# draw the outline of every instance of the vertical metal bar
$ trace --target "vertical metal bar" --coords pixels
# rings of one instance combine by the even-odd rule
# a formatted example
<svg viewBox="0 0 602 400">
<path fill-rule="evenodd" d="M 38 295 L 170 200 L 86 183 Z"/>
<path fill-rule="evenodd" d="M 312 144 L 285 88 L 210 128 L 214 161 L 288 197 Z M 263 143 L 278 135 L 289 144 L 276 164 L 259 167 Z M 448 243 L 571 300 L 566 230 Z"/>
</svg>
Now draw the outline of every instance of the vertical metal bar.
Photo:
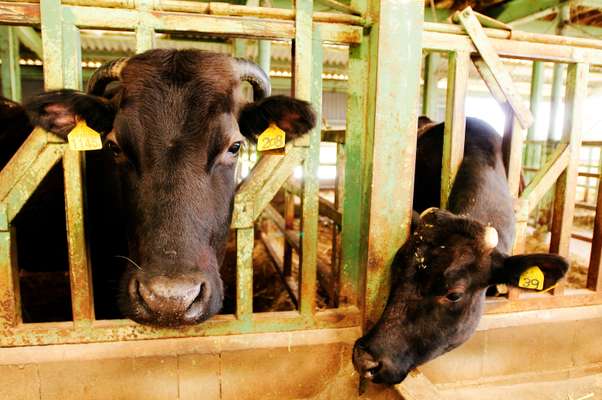
<svg viewBox="0 0 602 400">
<path fill-rule="evenodd" d="M 584 63 L 569 64 L 567 75 L 564 127 L 563 135 L 561 141 L 569 144 L 570 156 L 567 168 L 560 177 L 556 184 L 554 211 L 552 223 L 550 251 L 568 258 L 570 240 L 574 211 L 575 194 L 581 143 L 582 117 L 584 108 L 584 102 L 587 92 L 589 65 Z M 557 294 L 562 294 L 562 285 L 553 292 Z"/>
<path fill-rule="evenodd" d="M 16 101 L 21 101 L 21 81 L 19 59 L 20 59 L 19 50 L 19 42 L 16 32 L 16 28 L 7 26 L 0 26 L 0 58 L 2 63 L 1 67 L 2 95 Z"/>
<path fill-rule="evenodd" d="M 82 79 L 81 54 L 81 46 L 79 29 L 75 25 L 68 23 L 63 23 L 63 32 L 62 36 L 63 42 L 63 52 L 61 53 L 63 58 L 63 84 L 65 88 L 76 89 L 81 90 L 83 86 Z"/>
<path fill-rule="evenodd" d="M 271 67 L 271 40 L 262 40 L 258 42 L 258 63 L 263 70 L 269 75 Z"/>
<path fill-rule="evenodd" d="M 442 208 L 447 208 L 447 201 L 453 185 L 454 180 L 463 158 L 464 146 L 465 124 L 465 100 L 466 96 L 470 63 L 470 54 L 467 52 L 451 52 L 449 56 L 446 109 L 446 113 L 444 134 L 443 157 L 441 180 L 441 194 L 440 203 Z"/>
<path fill-rule="evenodd" d="M 365 263 L 365 236 L 367 232 L 367 224 L 369 208 L 369 198 L 366 190 L 367 184 L 365 179 L 371 160 L 368 156 L 369 128 L 374 115 L 369 115 L 367 99 L 374 98 L 375 86 L 369 84 L 375 82 L 375 71 L 369 69 L 371 35 L 378 35 L 373 31 L 365 34 L 360 45 L 350 47 L 349 54 L 348 72 L 349 76 L 347 103 L 345 142 L 346 161 L 344 171 L 344 193 L 348 194 L 342 201 L 341 262 L 339 283 L 340 291 L 340 303 L 359 304 L 360 297 L 360 289 L 365 285 L 359 281 L 363 278 L 362 270 Z"/>
<path fill-rule="evenodd" d="M 294 229 L 295 208 L 294 199 L 294 195 L 289 191 L 285 189 L 284 196 L 284 208 L 285 230 L 288 231 Z M 283 267 L 283 272 L 284 276 L 288 278 L 292 276 L 292 248 L 289 242 L 285 239 L 284 244 Z"/>
<path fill-rule="evenodd" d="M 332 251 L 331 258 L 332 278 L 333 286 L 332 290 L 333 294 L 333 298 L 330 305 L 333 307 L 338 307 L 340 292 L 340 282 L 341 250 L 341 227 L 335 223 L 333 223 L 332 238 Z M 334 204 L 335 210 L 341 213 L 344 199 L 344 177 L 346 161 L 345 146 L 344 144 L 337 142 L 336 153 L 336 172 L 334 188 Z"/>
<path fill-rule="evenodd" d="M 239 320 L 250 321 L 252 315 L 253 295 L 253 259 L 252 259 L 254 243 L 254 227 L 248 228 L 237 229 L 237 270 L 236 268 L 237 283 L 236 316 Z"/>
<path fill-rule="evenodd" d="M 150 13 L 154 0 L 137 0 L 137 7 L 139 11 L 139 20 L 136 29 L 136 53 L 141 53 L 156 47 L 155 36 L 155 31 L 152 25 L 152 17 Z"/>
<path fill-rule="evenodd" d="M 523 130 L 509 105 L 506 105 L 505 109 L 506 113 L 506 125 L 503 140 L 504 164 L 506 168 L 509 188 L 513 198 L 517 200 L 519 190 L 522 167 L 521 163 L 523 143 Z"/>
<path fill-rule="evenodd" d="M 0 297 L 2 300 L 0 303 L 0 332 L 7 328 L 15 326 L 21 322 L 21 307 L 20 303 L 18 269 L 16 261 L 16 253 L 14 233 L 13 228 L 8 230 L 0 230 Z M 5 208 L 2 209 L 6 212 Z"/>
<path fill-rule="evenodd" d="M 422 114 L 427 116 L 432 119 L 436 119 L 437 89 L 437 81 L 436 73 L 440 60 L 439 54 L 432 52 L 427 54 L 425 58 L 423 91 L 422 104 Z"/>
<path fill-rule="evenodd" d="M 40 3 L 40 11 L 43 51 L 45 55 L 52 55 L 52 57 L 45 57 L 44 64 L 43 63 L 45 90 L 56 89 L 64 88 L 63 72 L 64 68 L 63 47 L 63 39 L 62 12 L 60 0 L 42 0 Z"/>
<path fill-rule="evenodd" d="M 566 64 L 555 63 L 553 70 L 553 78 L 551 92 L 551 100 L 550 116 L 547 142 L 559 140 L 560 136 L 560 132 L 562 132 L 562 127 L 556 121 L 556 116 L 560 115 L 561 113 L 563 89 L 563 80 L 566 70 Z"/>
<path fill-rule="evenodd" d="M 417 105 L 419 96 L 423 9 L 422 2 L 406 0 L 382 1 L 380 5 L 378 22 L 372 29 L 378 29 L 377 79 L 376 88 L 373 157 L 369 229 L 368 234 L 368 253 L 365 316 L 366 326 L 372 325 L 379 318 L 388 297 L 390 284 L 390 266 L 396 252 L 409 235 L 411 220 L 417 125 Z M 399 93 L 405 93 L 400 100 Z"/>
<path fill-rule="evenodd" d="M 522 156 L 523 130 L 518 120 L 514 115 L 513 111 L 509 104 L 505 104 L 506 123 L 503 141 L 504 162 L 506 169 L 509 189 L 513 199 L 518 200 L 518 197 L 522 167 L 521 162 Z M 528 215 L 520 206 L 516 214 L 516 225 L 515 241 L 513 245 L 513 254 L 520 254 L 524 252 L 527 229 Z M 508 298 L 511 300 L 518 299 L 520 295 L 520 289 L 509 286 Z"/>
<path fill-rule="evenodd" d="M 153 27 L 147 25 L 142 20 L 136 28 L 136 53 L 141 53 L 148 50 L 152 49 L 156 47 L 155 35 L 155 31 Z"/>
<path fill-rule="evenodd" d="M 598 178 L 597 196 L 593 230 L 593 237 L 591 247 L 591 251 L 587 279 L 587 288 L 593 290 L 598 291 L 602 289 L 602 208 L 602 179 Z M 598 159 L 599 165 L 598 171 L 602 171 L 602 152 L 601 152 Z"/>
<path fill-rule="evenodd" d="M 64 154 L 63 159 L 65 190 L 65 200 L 68 247 L 69 265 L 73 318 L 75 323 L 92 320 L 94 316 L 94 309 L 92 289 L 92 280 L 90 267 L 88 261 L 87 247 L 85 238 L 84 227 L 82 172 L 82 157 L 80 152 L 72 151 L 67 149 Z"/>
<path fill-rule="evenodd" d="M 88 260 L 83 217 L 83 190 L 82 186 L 83 166 L 83 159 L 81 153 L 66 149 L 63 162 L 65 186 L 65 199 L 70 280 L 71 287 L 73 318 L 75 323 L 89 323 L 94 317 L 91 276 Z M 42 1 L 42 31 L 44 54 L 52 54 L 52 57 L 46 57 L 44 65 L 45 79 L 45 85 L 47 89 L 67 87 L 65 88 L 81 89 L 82 85 L 81 62 L 81 49 L 78 28 L 70 23 L 64 22 L 60 2 L 55 0 Z"/>
<path fill-rule="evenodd" d="M 540 128 L 540 122 L 541 106 L 543 98 L 544 70 L 545 64 L 540 61 L 534 61 L 532 67 L 531 91 L 530 96 L 530 108 L 534 118 L 534 124 L 528 129 L 527 140 L 534 140 Z M 523 164 L 526 166 L 539 168 L 541 164 L 539 153 L 535 144 L 528 144 L 524 156 Z"/>
<path fill-rule="evenodd" d="M 309 144 L 308 151 L 303 168 L 303 191 L 301 215 L 301 228 L 302 232 L 301 241 L 299 284 L 299 309 L 302 315 L 312 315 L 315 311 L 317 252 L 317 237 L 319 183 L 317 175 L 319 164 L 319 152 L 321 129 L 320 125 L 322 86 L 321 76 L 322 68 L 322 51 L 319 33 L 312 37 L 312 21 L 313 5 L 311 0 L 298 0 L 295 5 L 296 10 L 295 59 L 295 96 L 302 99 L 310 99 L 318 116 L 318 124 L 310 133 L 308 138 L 300 144 Z"/>
<path fill-rule="evenodd" d="M 295 55 L 294 73 L 295 95 L 298 99 L 311 100 L 312 81 L 311 78 L 313 64 L 312 51 L 312 21 L 313 5 L 311 0 L 297 0 L 295 6 L 296 11 L 295 26 L 296 31 L 295 36 L 295 47 L 294 51 Z"/>
<path fill-rule="evenodd" d="M 66 149 L 63 158 L 67 235 L 73 318 L 75 323 L 89 323 L 94 317 L 94 309 L 91 271 L 88 258 L 84 224 L 84 190 L 83 186 L 84 166 L 84 160 L 83 153 Z M 82 89 L 81 50 L 79 29 L 71 23 L 62 22 L 62 32 L 63 84 L 65 88 Z"/>
</svg>

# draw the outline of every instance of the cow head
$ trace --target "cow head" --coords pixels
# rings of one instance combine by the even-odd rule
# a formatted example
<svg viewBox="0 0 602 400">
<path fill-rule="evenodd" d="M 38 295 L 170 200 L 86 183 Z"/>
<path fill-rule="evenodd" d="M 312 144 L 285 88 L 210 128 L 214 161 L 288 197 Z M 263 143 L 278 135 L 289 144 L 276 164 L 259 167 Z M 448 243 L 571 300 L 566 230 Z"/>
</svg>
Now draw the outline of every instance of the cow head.
<svg viewBox="0 0 602 400">
<path fill-rule="evenodd" d="M 138 322 L 156 325 L 173 326 L 198 323 L 217 313 L 222 306 L 223 290 L 219 272 L 229 229 L 236 185 L 235 174 L 237 155 L 245 138 L 253 139 L 273 122 L 283 129 L 289 140 L 309 131 L 315 124 L 315 116 L 309 103 L 283 96 L 270 96 L 269 79 L 257 65 L 225 55 L 191 50 L 152 50 L 128 59 L 120 59 L 99 68 L 89 81 L 87 94 L 64 90 L 42 94 L 25 105 L 33 122 L 59 135 L 66 135 L 74 126 L 78 118 L 85 119 L 88 125 L 103 134 L 104 151 L 112 160 L 112 169 L 117 175 L 124 205 L 131 263 L 121 280 L 120 306 L 124 314 Z M 242 81 L 248 81 L 253 86 L 254 102 L 243 104 L 240 87 Z"/>
<path fill-rule="evenodd" d="M 474 332 L 480 319 L 484 305 L 486 288 L 495 284 L 517 285 L 521 274 L 529 267 L 539 266 L 545 275 L 544 289 L 551 287 L 567 272 L 568 264 L 564 258 L 550 254 L 536 254 L 508 256 L 497 251 L 497 233 L 494 228 L 486 226 L 471 218 L 436 209 L 429 209 L 417 220 L 411 237 L 397 253 L 392 266 L 395 281 L 385 310 L 380 320 L 367 334 L 356 342 L 353 354 L 354 365 L 361 375 L 378 383 L 394 384 L 402 381 L 410 370 L 464 343 Z"/>
</svg>

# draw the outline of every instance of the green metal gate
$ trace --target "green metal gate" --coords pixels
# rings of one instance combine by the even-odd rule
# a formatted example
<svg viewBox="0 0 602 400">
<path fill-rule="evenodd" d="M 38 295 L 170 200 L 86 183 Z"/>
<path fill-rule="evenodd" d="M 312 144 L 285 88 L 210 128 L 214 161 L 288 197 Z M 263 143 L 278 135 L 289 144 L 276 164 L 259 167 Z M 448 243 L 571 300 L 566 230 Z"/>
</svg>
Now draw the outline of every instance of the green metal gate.
<svg viewBox="0 0 602 400">
<path fill-rule="evenodd" d="M 140 325 L 128 320 L 95 320 L 91 276 L 83 224 L 82 155 L 71 150 L 58 138 L 39 129 L 35 130 L 0 175 L 0 346 L 15 346 L 233 334 L 360 326 L 365 321 L 375 319 L 384 305 L 388 290 L 388 264 L 408 233 L 416 133 L 416 101 L 418 94 L 423 2 L 403 0 L 375 2 L 360 0 L 345 8 L 346 13 L 313 12 L 312 0 L 298 0 L 293 10 L 174 0 L 137 1 L 117 0 L 27 0 L 23 2 L 0 1 L 0 23 L 41 27 L 46 89 L 83 87 L 79 29 L 135 30 L 138 52 L 153 48 L 155 32 L 194 32 L 228 37 L 293 40 L 294 47 L 294 89 L 296 97 L 311 101 L 317 110 L 321 109 L 322 79 L 322 43 L 349 45 L 349 97 L 345 140 L 340 146 L 346 160 L 342 203 L 342 245 L 340 281 L 340 300 L 336 308 L 316 312 L 316 260 L 318 201 L 319 126 L 308 135 L 288 145 L 286 155 L 267 155 L 262 157 L 236 195 L 232 225 L 237 234 L 237 306 L 235 315 L 219 315 L 199 325 L 180 329 L 161 329 Z M 49 170 L 60 161 L 64 169 L 69 263 L 73 322 L 23 324 L 20 314 L 19 290 L 11 222 Z M 299 311 L 252 313 L 252 258 L 254 223 L 299 163 L 304 167 L 300 244 Z M 398 46 L 400 36 L 411 46 Z M 406 177 L 398 181 L 390 177 Z M 398 93 L 405 93 L 399 102 Z"/>
</svg>

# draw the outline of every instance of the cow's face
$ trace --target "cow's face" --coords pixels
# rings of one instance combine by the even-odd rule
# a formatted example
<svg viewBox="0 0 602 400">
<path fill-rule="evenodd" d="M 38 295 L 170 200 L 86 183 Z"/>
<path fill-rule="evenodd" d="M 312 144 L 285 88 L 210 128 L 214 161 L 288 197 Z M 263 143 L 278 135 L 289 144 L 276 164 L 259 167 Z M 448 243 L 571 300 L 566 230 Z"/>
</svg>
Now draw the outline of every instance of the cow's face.
<svg viewBox="0 0 602 400">
<path fill-rule="evenodd" d="M 455 216 L 447 211 L 432 209 L 426 211 L 416 223 L 411 237 L 398 252 L 392 266 L 395 282 L 385 310 L 380 320 L 367 334 L 356 342 L 353 354 L 354 365 L 361 375 L 378 383 L 394 384 L 402 381 L 410 370 L 464 343 L 475 331 L 484 307 L 485 291 L 488 286 L 502 283 L 517 286 L 521 272 L 537 264 L 545 274 L 544 288 L 548 288 L 564 275 L 569 265 L 561 256 L 546 254 L 534 254 L 508 257 L 496 250 L 497 234 L 494 228 L 486 226 L 468 217 Z"/>
<path fill-rule="evenodd" d="M 94 117 L 100 117 L 96 128 L 106 131 L 104 150 L 112 160 L 113 170 L 119 178 L 127 222 L 131 262 L 122 280 L 120 306 L 127 316 L 139 322 L 157 325 L 173 326 L 198 323 L 217 313 L 222 306 L 223 292 L 219 271 L 228 234 L 236 185 L 234 178 L 238 152 L 246 136 L 253 137 L 274 122 L 286 131 L 288 138 L 307 132 L 315 124 L 313 112 L 307 103 L 280 96 L 269 97 L 248 105 L 241 104 L 240 95 L 241 74 L 247 76 L 252 66 L 224 55 L 191 51 L 154 50 L 132 58 L 120 69 L 118 86 L 112 89 L 111 101 L 80 93 L 80 102 L 90 102 L 98 110 L 84 117 L 94 127 Z M 261 80 L 260 97 L 269 90 L 266 77 L 257 68 L 252 79 L 254 86 Z M 31 109 L 43 110 L 40 114 L 56 112 L 57 103 L 40 105 L 38 100 Z M 62 106 L 62 112 L 78 111 L 72 102 Z"/>
</svg>

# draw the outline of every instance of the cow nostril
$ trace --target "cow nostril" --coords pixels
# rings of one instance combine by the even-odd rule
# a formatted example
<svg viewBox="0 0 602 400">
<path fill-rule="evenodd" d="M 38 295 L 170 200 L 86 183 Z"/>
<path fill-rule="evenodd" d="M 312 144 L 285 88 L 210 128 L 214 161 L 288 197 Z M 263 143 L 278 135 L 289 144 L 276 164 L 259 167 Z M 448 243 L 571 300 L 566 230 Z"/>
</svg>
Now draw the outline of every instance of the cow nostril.
<svg viewBox="0 0 602 400">
<path fill-rule="evenodd" d="M 365 368 L 364 373 L 364 377 L 370 379 L 374 377 L 381 370 L 383 365 L 382 362 L 373 362 L 373 364 L 368 365 L 364 365 Z"/>
<path fill-rule="evenodd" d="M 204 282 L 199 285 L 199 290 L 198 294 L 186 309 L 186 312 L 188 312 L 194 307 L 203 303 L 204 303 L 205 299 L 205 293 L 207 292 L 206 287 L 207 287 L 205 283 Z"/>
</svg>

